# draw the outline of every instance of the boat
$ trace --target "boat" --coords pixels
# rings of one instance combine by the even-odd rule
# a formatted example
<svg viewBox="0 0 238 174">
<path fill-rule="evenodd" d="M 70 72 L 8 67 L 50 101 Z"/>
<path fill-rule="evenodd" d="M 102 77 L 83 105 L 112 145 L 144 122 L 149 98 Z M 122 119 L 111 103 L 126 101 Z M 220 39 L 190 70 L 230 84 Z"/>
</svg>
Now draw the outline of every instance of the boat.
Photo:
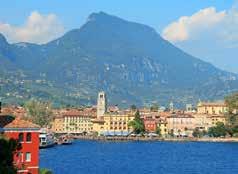
<svg viewBox="0 0 238 174">
<path fill-rule="evenodd" d="M 39 143 L 39 148 L 46 148 L 53 147 L 55 145 L 54 136 L 52 133 L 47 132 L 47 130 L 45 129 L 41 129 L 39 137 L 40 145 Z"/>
<path fill-rule="evenodd" d="M 64 138 L 62 142 L 62 145 L 69 145 L 73 143 L 72 139 L 68 138 Z"/>
<path fill-rule="evenodd" d="M 58 144 L 65 145 L 69 145 L 73 143 L 73 138 L 68 135 L 63 135 L 65 136 L 61 136 L 58 140 Z"/>
</svg>

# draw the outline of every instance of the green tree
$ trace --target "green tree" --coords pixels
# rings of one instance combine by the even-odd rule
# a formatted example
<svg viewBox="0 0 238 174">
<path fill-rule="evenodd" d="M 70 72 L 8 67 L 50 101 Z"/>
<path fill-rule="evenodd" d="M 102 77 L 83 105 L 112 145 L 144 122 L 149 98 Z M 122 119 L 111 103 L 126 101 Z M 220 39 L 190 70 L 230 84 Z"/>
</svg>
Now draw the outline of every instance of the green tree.
<svg viewBox="0 0 238 174">
<path fill-rule="evenodd" d="M 143 120 L 140 118 L 140 114 L 138 110 L 137 110 L 135 114 L 135 119 L 129 122 L 128 125 L 128 126 L 133 128 L 133 129 L 136 134 L 143 133 L 145 131 L 144 124 Z"/>
<path fill-rule="evenodd" d="M 161 131 L 160 127 L 157 127 L 156 130 L 156 135 L 157 133 L 160 137 L 161 135 Z"/>
<path fill-rule="evenodd" d="M 21 145 L 17 142 L 17 140 L 12 139 L 8 139 L 1 137 L 0 138 L 0 168 L 1 174 L 16 174 L 17 172 L 17 168 L 14 166 L 13 161 L 14 154 L 18 152 L 17 151 L 21 149 Z"/>
<path fill-rule="evenodd" d="M 192 136 L 193 134 L 193 137 L 201 138 L 202 137 L 208 133 L 204 130 L 202 131 L 199 130 L 199 128 L 195 128 L 193 131 Z"/>
<path fill-rule="evenodd" d="M 52 110 L 52 106 L 50 102 L 44 102 L 33 100 L 29 100 L 31 101 L 26 102 L 25 107 L 27 111 L 27 118 L 29 118 L 32 122 L 41 126 L 42 127 L 44 127 L 49 126 L 51 121 L 52 121 L 53 117 Z"/>
<path fill-rule="evenodd" d="M 238 93 L 235 93 L 230 95 L 226 97 L 225 98 L 225 102 L 228 107 L 228 111 L 229 113 L 233 113 L 233 111 L 237 111 L 238 109 Z"/>
<path fill-rule="evenodd" d="M 226 126 L 227 133 L 232 137 L 233 135 L 238 133 L 238 113 L 237 115 L 238 107 L 238 93 L 235 93 L 230 95 L 226 97 L 225 98 L 225 102 L 228 108 L 228 113 L 226 115 L 227 119 Z"/>
<path fill-rule="evenodd" d="M 220 122 L 218 122 L 217 121 L 216 126 L 212 127 L 211 126 L 208 130 L 208 135 L 211 137 L 218 137 L 225 136 L 227 131 L 225 126 L 224 123 Z"/>
<path fill-rule="evenodd" d="M 198 128 L 195 128 L 193 131 L 192 135 L 194 136 L 192 137 L 201 137 L 200 134 L 200 132 Z"/>
<path fill-rule="evenodd" d="M 168 136 L 169 135 L 172 137 L 174 137 L 174 130 L 172 129 L 168 132 Z"/>
</svg>

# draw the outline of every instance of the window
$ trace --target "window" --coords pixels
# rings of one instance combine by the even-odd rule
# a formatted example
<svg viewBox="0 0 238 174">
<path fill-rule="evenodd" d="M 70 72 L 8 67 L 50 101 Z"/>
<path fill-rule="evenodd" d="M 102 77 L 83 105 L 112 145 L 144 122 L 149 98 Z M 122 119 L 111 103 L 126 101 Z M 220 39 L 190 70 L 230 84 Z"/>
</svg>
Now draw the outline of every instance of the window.
<svg viewBox="0 0 238 174">
<path fill-rule="evenodd" d="M 26 140 L 27 142 L 31 142 L 31 133 L 27 133 Z"/>
<path fill-rule="evenodd" d="M 24 137 L 23 133 L 20 133 L 18 136 L 18 140 L 19 142 L 23 142 L 24 141 Z"/>
<path fill-rule="evenodd" d="M 30 152 L 26 152 L 26 157 L 25 161 L 28 162 L 32 161 L 31 160 L 31 153 Z"/>
</svg>

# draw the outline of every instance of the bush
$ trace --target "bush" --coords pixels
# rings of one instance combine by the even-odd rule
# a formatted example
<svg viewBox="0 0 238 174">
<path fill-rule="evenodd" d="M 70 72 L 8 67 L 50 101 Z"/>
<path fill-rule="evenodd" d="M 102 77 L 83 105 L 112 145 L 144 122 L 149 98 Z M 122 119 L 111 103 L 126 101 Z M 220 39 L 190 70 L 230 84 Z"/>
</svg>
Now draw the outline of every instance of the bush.
<svg viewBox="0 0 238 174">
<path fill-rule="evenodd" d="M 208 135 L 211 137 L 224 137 L 226 135 L 227 131 L 225 126 L 224 123 L 220 122 L 218 122 L 217 121 L 216 126 L 212 127 L 210 127 L 208 131 Z"/>
</svg>

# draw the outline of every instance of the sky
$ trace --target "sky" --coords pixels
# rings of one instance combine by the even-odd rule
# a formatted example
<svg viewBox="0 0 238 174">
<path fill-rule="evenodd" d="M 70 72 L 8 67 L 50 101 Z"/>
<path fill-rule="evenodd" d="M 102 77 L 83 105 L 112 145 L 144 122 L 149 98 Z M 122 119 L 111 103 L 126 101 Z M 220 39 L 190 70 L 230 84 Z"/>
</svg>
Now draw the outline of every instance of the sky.
<svg viewBox="0 0 238 174">
<path fill-rule="evenodd" d="M 59 37 L 71 29 L 80 28 L 81 25 L 85 23 L 87 18 L 91 13 L 101 11 L 123 18 L 127 20 L 145 24 L 152 27 L 165 39 L 194 56 L 209 62 L 222 69 L 229 71 L 238 73 L 238 41 L 238 1 L 230 0 L 149 0 L 120 0 L 116 1 L 108 0 L 45 0 L 8 0 L 1 2 L 0 10 L 0 33 L 4 34 L 7 39 L 10 43 L 23 42 L 29 42 L 42 44 Z"/>
</svg>

